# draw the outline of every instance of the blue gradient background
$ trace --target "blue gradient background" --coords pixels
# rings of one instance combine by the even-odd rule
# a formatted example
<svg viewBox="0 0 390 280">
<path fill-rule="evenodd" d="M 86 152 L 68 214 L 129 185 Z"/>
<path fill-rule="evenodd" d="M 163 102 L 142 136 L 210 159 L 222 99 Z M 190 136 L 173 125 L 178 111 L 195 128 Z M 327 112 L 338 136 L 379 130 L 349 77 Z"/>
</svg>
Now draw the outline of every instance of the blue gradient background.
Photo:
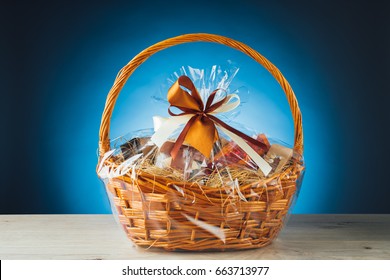
<svg viewBox="0 0 390 280">
<path fill-rule="evenodd" d="M 305 141 L 305 157 L 307 169 L 300 196 L 294 209 L 294 213 L 390 213 L 388 173 L 389 145 L 389 86 L 386 82 L 389 78 L 389 10 L 383 2 L 327 1 L 279 1 L 272 3 L 265 1 L 143 1 L 128 1 L 96 2 L 89 4 L 42 3 L 35 2 L 28 4 L 4 4 L 2 24 L 2 61 L 1 146 L 3 150 L 1 165 L 0 213 L 109 213 L 110 209 L 103 187 L 95 173 L 97 144 L 100 119 L 106 96 L 119 69 L 144 48 L 163 39 L 185 33 L 202 32 L 221 34 L 246 43 L 264 55 L 278 67 L 289 81 L 297 96 L 302 111 Z M 166 115 L 166 109 L 151 101 L 151 96 L 159 93 L 159 85 L 173 72 L 183 65 L 203 68 L 233 60 L 241 67 L 233 86 L 247 86 L 252 96 L 237 121 L 291 143 L 293 138 L 293 129 L 290 111 L 282 90 L 269 74 L 252 60 L 237 51 L 215 44 L 197 43 L 178 46 L 155 55 L 139 68 L 129 80 L 118 100 L 112 119 L 111 137 L 119 136 L 129 131 L 152 126 L 151 116 L 155 114 Z"/>
</svg>

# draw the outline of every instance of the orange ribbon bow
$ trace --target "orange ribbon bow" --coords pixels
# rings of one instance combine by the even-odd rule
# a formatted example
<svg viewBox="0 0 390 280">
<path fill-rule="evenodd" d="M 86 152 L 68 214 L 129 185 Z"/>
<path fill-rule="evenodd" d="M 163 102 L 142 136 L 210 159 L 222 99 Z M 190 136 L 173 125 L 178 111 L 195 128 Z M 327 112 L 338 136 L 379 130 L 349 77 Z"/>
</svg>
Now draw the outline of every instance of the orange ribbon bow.
<svg viewBox="0 0 390 280">
<path fill-rule="evenodd" d="M 193 115 L 188 121 L 177 139 L 171 151 L 172 158 L 175 159 L 184 141 L 199 151 L 208 158 L 210 155 L 214 144 L 219 138 L 218 132 L 216 128 L 216 124 L 237 135 L 247 142 L 251 143 L 262 148 L 267 149 L 266 145 L 239 131 L 225 123 L 213 115 L 211 114 L 227 102 L 229 102 L 228 96 L 226 96 L 221 100 L 213 104 L 216 94 L 219 89 L 213 91 L 208 98 L 205 106 L 200 95 L 190 78 L 186 76 L 180 76 L 176 82 L 172 86 L 169 90 L 167 97 L 170 104 L 168 111 L 171 116 Z M 176 114 L 171 111 L 172 107 L 177 108 L 183 112 Z M 184 91 L 181 87 L 188 89 Z"/>
</svg>

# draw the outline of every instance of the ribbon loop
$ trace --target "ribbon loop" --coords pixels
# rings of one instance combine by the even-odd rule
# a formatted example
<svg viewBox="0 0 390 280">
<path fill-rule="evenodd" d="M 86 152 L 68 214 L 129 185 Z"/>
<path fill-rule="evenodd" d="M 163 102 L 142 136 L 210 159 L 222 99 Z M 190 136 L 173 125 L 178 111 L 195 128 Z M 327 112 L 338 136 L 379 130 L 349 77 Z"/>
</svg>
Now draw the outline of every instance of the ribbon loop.
<svg viewBox="0 0 390 280">
<path fill-rule="evenodd" d="M 167 97 L 169 103 L 173 106 L 179 108 L 184 111 L 187 109 L 199 110 L 203 110 L 204 105 L 202 100 L 197 90 L 192 82 L 189 77 L 185 76 L 180 76 L 176 82 L 172 86 L 169 90 Z M 189 90 L 189 92 L 182 89 L 181 86 Z"/>
<path fill-rule="evenodd" d="M 241 132 L 230 126 L 214 116 L 216 114 L 231 111 L 239 106 L 240 100 L 237 94 L 228 94 L 222 99 L 214 103 L 215 97 L 219 89 L 214 90 L 207 99 L 205 107 L 201 97 L 190 78 L 186 76 L 180 76 L 168 91 L 167 97 L 170 104 L 168 111 L 171 117 L 162 124 L 152 137 L 151 139 L 159 148 L 168 139 L 169 135 L 175 131 L 180 125 L 186 123 L 175 143 L 171 153 L 172 158 L 175 159 L 181 146 L 185 142 L 199 151 L 205 156 L 209 158 L 214 144 L 219 138 L 218 132 L 215 126 L 218 126 L 239 146 L 252 158 L 264 174 L 267 176 L 271 169 L 268 163 L 255 152 L 246 142 L 248 142 L 266 149 L 266 145 Z M 171 110 L 172 107 L 179 109 L 182 113 L 175 114 Z"/>
</svg>

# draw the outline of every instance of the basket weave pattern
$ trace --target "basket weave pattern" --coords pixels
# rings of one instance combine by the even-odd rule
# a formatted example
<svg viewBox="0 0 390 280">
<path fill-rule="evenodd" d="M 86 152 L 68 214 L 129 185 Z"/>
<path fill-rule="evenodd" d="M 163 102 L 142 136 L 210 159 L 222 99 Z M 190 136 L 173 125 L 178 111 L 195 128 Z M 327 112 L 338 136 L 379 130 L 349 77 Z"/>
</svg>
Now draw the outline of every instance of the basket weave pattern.
<svg viewBox="0 0 390 280">
<path fill-rule="evenodd" d="M 112 200 L 119 215 L 119 220 L 131 240 L 137 245 L 151 247 L 159 247 L 169 250 L 208 250 L 245 249 L 262 247 L 272 242 L 282 228 L 284 219 L 293 200 L 303 171 L 302 162 L 295 159 L 290 166 L 282 172 L 260 181 L 248 184 L 242 184 L 237 191 L 203 186 L 195 183 L 181 182 L 174 182 L 164 177 L 137 171 L 134 175 L 130 170 L 126 175 L 108 180 L 106 184 L 107 191 Z M 231 39 L 217 35 L 207 34 L 188 34 L 162 41 L 144 50 L 130 61 L 119 73 L 108 95 L 101 123 L 99 148 L 100 158 L 110 149 L 109 132 L 110 120 L 115 103 L 120 91 L 129 77 L 140 64 L 153 54 L 166 48 L 179 44 L 199 41 L 220 43 L 234 48 L 243 52 L 265 67 L 275 78 L 280 84 L 285 93 L 292 112 L 295 130 L 294 151 L 302 156 L 303 149 L 303 139 L 301 115 L 296 98 L 289 84 L 277 68 L 269 61 L 247 45 Z M 114 166 L 114 160 L 103 164 Z"/>
<path fill-rule="evenodd" d="M 241 193 L 245 196 L 246 202 L 236 193 L 227 193 L 217 188 L 201 187 L 196 184 L 181 185 L 161 178 L 155 178 L 147 174 L 139 174 L 135 185 L 134 180 L 127 176 L 114 179 L 107 184 L 107 189 L 111 193 L 120 221 L 131 240 L 137 245 L 159 247 L 169 250 L 181 249 L 186 250 L 200 250 L 213 249 L 217 250 L 254 248 L 266 246 L 276 237 L 283 225 L 283 221 L 296 192 L 296 181 L 300 174 L 300 170 L 293 167 L 281 176 L 268 181 L 271 185 L 264 182 L 247 185 L 240 188 Z M 198 226 L 194 220 L 201 221 L 199 225 L 206 224 L 215 229 L 210 231 Z"/>
</svg>

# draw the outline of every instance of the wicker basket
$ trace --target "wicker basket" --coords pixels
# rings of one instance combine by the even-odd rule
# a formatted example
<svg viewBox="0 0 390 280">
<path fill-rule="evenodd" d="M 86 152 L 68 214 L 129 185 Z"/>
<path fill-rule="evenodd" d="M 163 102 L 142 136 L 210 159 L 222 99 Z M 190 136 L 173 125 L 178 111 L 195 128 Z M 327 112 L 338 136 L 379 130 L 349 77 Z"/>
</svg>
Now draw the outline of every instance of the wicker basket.
<svg viewBox="0 0 390 280">
<path fill-rule="evenodd" d="M 119 216 L 119 220 L 130 239 L 139 246 L 163 248 L 167 250 L 189 250 L 193 251 L 259 248 L 271 243 L 281 230 L 288 210 L 296 196 L 303 174 L 303 166 L 302 159 L 298 158 L 286 169 L 281 173 L 273 175 L 269 178 L 239 187 L 246 200 L 238 197 L 224 194 L 219 189 L 182 182 L 173 182 L 166 178 L 142 172 L 137 172 L 136 177 L 130 172 L 124 176 L 105 181 L 106 189 L 111 201 Z M 119 73 L 108 95 L 101 122 L 99 147 L 100 159 L 110 148 L 109 132 L 110 120 L 118 95 L 133 71 L 154 53 L 175 45 L 198 41 L 219 43 L 236 49 L 246 54 L 265 67 L 279 83 L 286 94 L 292 113 L 295 131 L 294 146 L 294 152 L 301 156 L 303 152 L 303 139 L 301 115 L 295 95 L 290 85 L 277 68 L 265 58 L 247 45 L 223 36 L 208 34 L 187 34 L 165 40 L 149 47 L 134 57 Z M 207 230 L 192 221 L 198 221 L 202 224 L 207 224 L 218 230 L 219 235 Z"/>
</svg>

